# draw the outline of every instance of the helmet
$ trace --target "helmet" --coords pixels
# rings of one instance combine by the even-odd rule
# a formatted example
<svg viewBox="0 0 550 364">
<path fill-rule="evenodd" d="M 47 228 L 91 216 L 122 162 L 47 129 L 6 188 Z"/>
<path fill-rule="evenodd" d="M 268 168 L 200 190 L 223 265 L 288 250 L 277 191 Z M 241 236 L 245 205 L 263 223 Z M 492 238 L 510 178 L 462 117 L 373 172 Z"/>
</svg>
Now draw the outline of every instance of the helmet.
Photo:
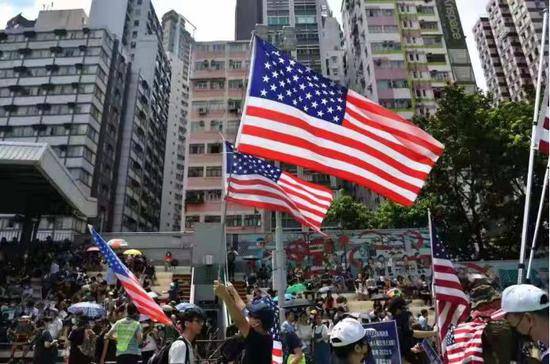
<svg viewBox="0 0 550 364">
<path fill-rule="evenodd" d="M 249 316 L 255 318 L 259 319 L 262 323 L 262 325 L 265 330 L 269 330 L 273 326 L 275 319 L 275 314 L 270 306 L 266 303 L 262 301 L 248 305 Z"/>
</svg>

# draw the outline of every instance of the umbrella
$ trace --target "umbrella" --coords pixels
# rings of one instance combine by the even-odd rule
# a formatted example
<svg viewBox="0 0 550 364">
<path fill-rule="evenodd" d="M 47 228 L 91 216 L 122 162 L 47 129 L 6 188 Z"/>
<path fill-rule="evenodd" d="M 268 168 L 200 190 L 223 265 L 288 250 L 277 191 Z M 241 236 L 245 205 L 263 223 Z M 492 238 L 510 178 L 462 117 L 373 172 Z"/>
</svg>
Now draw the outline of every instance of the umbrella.
<svg viewBox="0 0 550 364">
<path fill-rule="evenodd" d="M 386 296 L 389 296 L 387 297 L 392 298 L 398 296 L 402 296 L 402 292 L 397 288 L 391 288 L 386 291 Z"/>
<path fill-rule="evenodd" d="M 383 294 L 376 294 L 369 298 L 372 300 L 375 301 L 380 301 L 387 300 L 389 297 Z"/>
<path fill-rule="evenodd" d="M 98 252 L 100 251 L 99 247 L 95 246 L 92 246 L 88 248 L 85 250 L 88 252 Z"/>
<path fill-rule="evenodd" d="M 108 245 L 112 248 L 114 249 L 118 249 L 123 247 L 127 247 L 128 245 L 128 243 L 123 239 L 112 239 L 108 241 Z"/>
<path fill-rule="evenodd" d="M 305 285 L 301 283 L 297 283 L 287 288 L 286 293 L 296 294 L 301 293 L 302 293 L 307 290 L 306 286 Z"/>
<path fill-rule="evenodd" d="M 312 301 L 305 299 L 295 299 L 286 302 L 282 304 L 282 307 L 288 309 L 288 308 L 292 308 L 307 307 L 314 306 L 314 304 Z"/>
<path fill-rule="evenodd" d="M 291 300 L 295 298 L 294 297 L 292 294 L 286 293 L 285 294 L 285 301 Z M 273 300 L 274 302 L 278 302 L 278 296 L 276 296 Z"/>
<path fill-rule="evenodd" d="M 142 252 L 136 249 L 131 249 L 124 251 L 123 255 L 142 255 Z"/>
<path fill-rule="evenodd" d="M 330 291 L 334 291 L 336 289 L 332 286 L 325 286 L 321 288 L 317 291 L 320 293 L 326 293 Z"/>
<path fill-rule="evenodd" d="M 103 306 L 94 302 L 79 302 L 68 307 L 68 312 L 74 314 L 83 315 L 87 317 L 94 318 L 104 316 L 106 312 Z"/>
<path fill-rule="evenodd" d="M 186 311 L 190 309 L 196 309 L 201 311 L 202 313 L 202 309 L 198 306 L 194 304 L 186 302 L 182 302 L 177 305 L 176 306 L 176 310 L 180 312 L 182 312 Z"/>
<path fill-rule="evenodd" d="M 170 305 L 165 304 L 161 306 L 162 310 L 168 312 L 172 312 L 174 309 L 175 308 Z"/>
<path fill-rule="evenodd" d="M 154 299 L 159 297 L 158 293 L 157 293 L 153 291 L 149 291 L 148 293 L 147 291 L 147 295 L 152 298 Z"/>
</svg>

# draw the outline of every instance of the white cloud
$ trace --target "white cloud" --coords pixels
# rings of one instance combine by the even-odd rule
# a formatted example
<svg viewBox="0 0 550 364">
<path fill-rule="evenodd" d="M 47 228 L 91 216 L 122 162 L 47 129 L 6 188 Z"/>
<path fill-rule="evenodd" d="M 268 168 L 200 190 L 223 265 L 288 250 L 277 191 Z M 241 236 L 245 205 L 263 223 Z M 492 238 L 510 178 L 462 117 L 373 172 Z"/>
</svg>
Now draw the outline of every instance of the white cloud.
<svg viewBox="0 0 550 364">
<path fill-rule="evenodd" d="M 234 12 L 236 0 L 194 0 L 190 1 L 172 0 L 153 0 L 159 19 L 167 11 L 173 9 L 182 14 L 197 27 L 195 38 L 200 41 L 213 40 L 230 40 L 234 38 Z M 485 13 L 485 6 L 489 0 L 456 0 L 474 69 L 479 88 L 486 89 L 486 85 L 472 31 L 473 26 L 481 14 Z M 24 5 L 32 2 L 17 0 L 0 0 L 0 28 L 4 26 L 7 20 L 21 12 L 27 17 L 32 18 L 36 17 L 38 12 L 45 5 L 53 9 L 74 8 L 84 8 L 88 13 L 91 0 L 35 0 L 32 6 Z M 340 12 L 341 0 L 327 0 L 336 17 L 340 19 Z"/>
</svg>

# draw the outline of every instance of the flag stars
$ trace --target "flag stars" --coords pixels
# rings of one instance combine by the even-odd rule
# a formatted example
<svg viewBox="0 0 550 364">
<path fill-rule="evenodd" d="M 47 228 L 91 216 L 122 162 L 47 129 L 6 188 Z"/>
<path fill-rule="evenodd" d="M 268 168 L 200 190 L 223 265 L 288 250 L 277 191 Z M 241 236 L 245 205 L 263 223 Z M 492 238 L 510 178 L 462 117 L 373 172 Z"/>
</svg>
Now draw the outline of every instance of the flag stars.
<svg viewBox="0 0 550 364">
<path fill-rule="evenodd" d="M 278 78 L 279 74 L 277 71 L 273 71 L 272 73 L 272 77 L 274 78 Z"/>
<path fill-rule="evenodd" d="M 278 100 L 282 101 L 284 98 L 282 94 L 278 94 L 277 97 Z"/>
<path fill-rule="evenodd" d="M 277 86 L 274 84 L 273 83 L 270 87 L 271 91 L 276 91 L 277 90 Z"/>
<path fill-rule="evenodd" d="M 325 113 L 321 110 L 317 112 L 317 115 L 320 117 L 322 117 L 324 114 Z"/>
<path fill-rule="evenodd" d="M 265 68 L 269 70 L 271 68 L 271 64 L 268 62 L 267 62 L 264 64 Z"/>
<path fill-rule="evenodd" d="M 262 89 L 260 93 L 262 94 L 260 95 L 264 97 L 267 96 L 267 91 L 264 89 Z"/>
<path fill-rule="evenodd" d="M 270 78 L 266 75 L 264 76 L 263 77 L 263 82 L 267 83 L 268 81 L 269 83 Z"/>
</svg>

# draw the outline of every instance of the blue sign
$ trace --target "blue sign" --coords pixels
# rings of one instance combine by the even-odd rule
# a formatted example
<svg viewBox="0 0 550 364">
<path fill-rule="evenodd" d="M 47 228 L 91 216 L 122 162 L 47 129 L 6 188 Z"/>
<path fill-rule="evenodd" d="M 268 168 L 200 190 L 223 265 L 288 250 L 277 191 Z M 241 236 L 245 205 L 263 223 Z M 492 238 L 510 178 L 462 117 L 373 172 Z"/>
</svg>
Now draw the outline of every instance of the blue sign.
<svg viewBox="0 0 550 364">
<path fill-rule="evenodd" d="M 421 345 L 424 351 L 428 357 L 431 364 L 441 364 L 442 362 L 438 354 L 430 343 L 425 338 L 421 343 Z"/>
<path fill-rule="evenodd" d="M 376 330 L 368 333 L 369 339 L 369 343 L 372 349 L 372 353 L 366 361 L 366 364 L 402 364 L 401 359 L 399 342 L 396 321 L 389 321 L 385 322 L 372 323 L 364 325 L 365 328 Z"/>
</svg>

